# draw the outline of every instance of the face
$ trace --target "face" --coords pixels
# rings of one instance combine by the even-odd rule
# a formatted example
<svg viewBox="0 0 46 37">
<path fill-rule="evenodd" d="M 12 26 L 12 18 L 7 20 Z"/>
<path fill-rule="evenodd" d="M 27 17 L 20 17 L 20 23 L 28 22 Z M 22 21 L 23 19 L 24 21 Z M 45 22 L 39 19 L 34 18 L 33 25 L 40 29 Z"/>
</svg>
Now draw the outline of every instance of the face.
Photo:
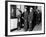
<svg viewBox="0 0 46 37">
<path fill-rule="evenodd" d="M 25 13 L 27 11 L 25 7 Z"/>
<path fill-rule="evenodd" d="M 31 13 L 33 8 L 31 6 L 30 11 Z"/>
</svg>

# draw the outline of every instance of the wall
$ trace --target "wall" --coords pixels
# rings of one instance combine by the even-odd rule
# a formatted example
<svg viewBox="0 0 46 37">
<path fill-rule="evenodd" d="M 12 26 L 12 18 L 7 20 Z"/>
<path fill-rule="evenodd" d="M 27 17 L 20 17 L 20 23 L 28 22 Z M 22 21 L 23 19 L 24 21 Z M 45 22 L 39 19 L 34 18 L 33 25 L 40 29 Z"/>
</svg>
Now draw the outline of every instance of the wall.
<svg viewBox="0 0 46 37">
<path fill-rule="evenodd" d="M 0 37 L 5 37 L 5 0 L 0 0 Z M 27 1 L 27 2 L 44 2 L 46 4 L 46 0 L 7 0 L 7 1 Z M 28 36 L 7 36 L 7 37 L 46 37 L 46 34 L 43 35 L 28 35 Z M 46 33 L 46 23 L 45 23 L 45 33 Z M 46 5 L 45 5 L 45 9 L 46 9 Z M 45 11 L 46 12 L 46 10 Z M 46 14 L 46 13 L 45 13 Z M 46 15 L 45 16 L 46 16 Z M 46 19 L 46 18 L 45 18 Z M 45 21 L 46 21 L 46 20 Z"/>
</svg>

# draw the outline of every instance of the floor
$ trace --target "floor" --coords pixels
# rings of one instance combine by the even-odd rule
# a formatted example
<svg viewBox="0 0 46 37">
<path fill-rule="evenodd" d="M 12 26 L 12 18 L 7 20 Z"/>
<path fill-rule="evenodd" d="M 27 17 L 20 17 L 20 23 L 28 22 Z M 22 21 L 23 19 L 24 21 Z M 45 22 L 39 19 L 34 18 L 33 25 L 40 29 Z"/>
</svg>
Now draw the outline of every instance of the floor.
<svg viewBox="0 0 46 37">
<path fill-rule="evenodd" d="M 40 25 L 36 25 L 33 30 L 34 31 L 40 31 L 42 28 L 42 24 L 38 24 Z M 15 30 L 12 32 L 23 32 L 25 30 L 23 29 L 19 30 Z"/>
</svg>

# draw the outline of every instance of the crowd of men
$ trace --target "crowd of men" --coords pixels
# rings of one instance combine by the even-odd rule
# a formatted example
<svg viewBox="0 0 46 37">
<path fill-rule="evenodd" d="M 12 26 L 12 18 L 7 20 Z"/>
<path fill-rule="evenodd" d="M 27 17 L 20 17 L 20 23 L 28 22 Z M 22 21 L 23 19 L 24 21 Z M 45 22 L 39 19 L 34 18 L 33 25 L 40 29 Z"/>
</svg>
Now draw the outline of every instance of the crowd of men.
<svg viewBox="0 0 46 37">
<path fill-rule="evenodd" d="M 19 17 L 16 18 L 18 18 L 17 29 L 17 30 L 21 30 L 23 27 L 24 31 L 32 31 L 36 24 L 37 25 L 38 23 L 38 26 L 41 22 L 41 11 L 36 8 L 33 9 L 33 7 L 30 7 L 28 11 L 26 7 L 25 8 L 23 13 L 20 9 L 19 11 L 20 13 L 21 14 L 17 16 Z"/>
</svg>

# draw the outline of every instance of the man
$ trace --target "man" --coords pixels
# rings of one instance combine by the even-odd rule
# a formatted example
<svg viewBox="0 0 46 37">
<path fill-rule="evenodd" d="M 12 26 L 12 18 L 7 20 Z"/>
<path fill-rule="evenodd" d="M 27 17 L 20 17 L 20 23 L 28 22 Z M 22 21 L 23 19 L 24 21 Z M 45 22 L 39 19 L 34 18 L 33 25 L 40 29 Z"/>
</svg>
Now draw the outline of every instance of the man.
<svg viewBox="0 0 46 37">
<path fill-rule="evenodd" d="M 32 31 L 32 26 L 33 14 L 33 8 L 31 6 L 30 9 L 28 17 L 28 23 L 29 21 L 28 25 L 29 23 L 29 27 L 28 31 Z"/>
<path fill-rule="evenodd" d="M 19 13 L 20 14 L 16 17 L 18 18 L 17 29 L 20 30 L 21 28 L 21 17 L 22 11 L 18 9 L 17 9 Z"/>
<path fill-rule="evenodd" d="M 41 22 L 41 17 L 42 19 L 41 15 L 41 11 L 37 9 L 36 12 L 37 10 L 36 22 L 36 24 L 40 24 Z"/>
<path fill-rule="evenodd" d="M 35 6 L 33 10 L 33 15 L 32 26 L 32 30 L 35 26 L 36 25 L 41 23 L 41 10 L 40 12 L 37 8 L 39 7 Z"/>
<path fill-rule="evenodd" d="M 23 12 L 24 16 L 24 30 L 27 31 L 28 30 L 28 26 L 27 22 L 28 14 L 26 7 L 24 10 L 24 14 Z"/>
</svg>

